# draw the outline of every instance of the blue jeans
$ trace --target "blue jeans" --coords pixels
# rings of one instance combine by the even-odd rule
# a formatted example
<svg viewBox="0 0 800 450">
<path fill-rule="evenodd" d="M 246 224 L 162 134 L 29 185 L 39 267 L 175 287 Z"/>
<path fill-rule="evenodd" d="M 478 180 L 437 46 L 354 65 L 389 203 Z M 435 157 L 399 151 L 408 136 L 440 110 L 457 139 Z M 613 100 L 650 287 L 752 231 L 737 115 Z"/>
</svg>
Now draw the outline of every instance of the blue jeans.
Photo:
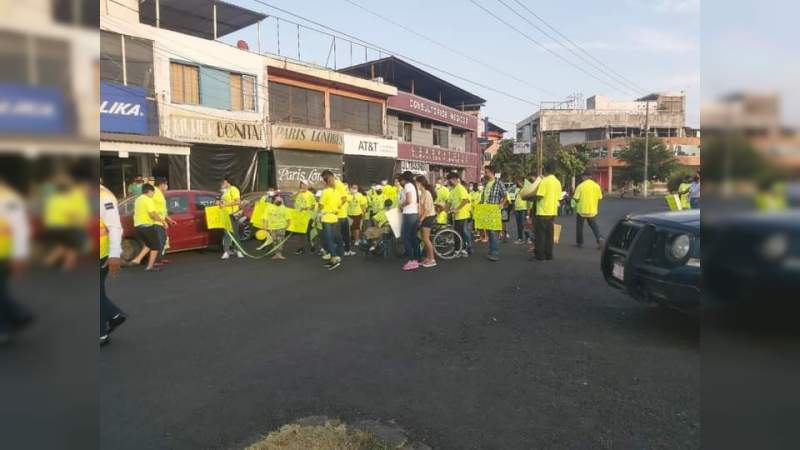
<svg viewBox="0 0 800 450">
<path fill-rule="evenodd" d="M 418 214 L 403 214 L 402 219 L 401 234 L 404 246 L 406 257 L 410 260 L 418 260 L 421 256 L 421 252 L 419 242 L 417 235 L 419 218 Z"/>
<path fill-rule="evenodd" d="M 344 244 L 342 239 L 338 222 L 334 223 L 323 223 L 322 233 L 323 245 L 327 252 L 332 256 L 342 257 L 344 253 Z"/>
<path fill-rule="evenodd" d="M 346 218 L 338 219 L 340 229 L 340 233 L 343 244 L 344 251 L 351 251 L 350 225 L 350 221 Z"/>
<path fill-rule="evenodd" d="M 499 242 L 498 231 L 491 230 L 487 230 L 489 241 L 489 255 L 494 256 L 499 256 Z"/>
<path fill-rule="evenodd" d="M 699 209 L 700 207 L 700 198 L 698 197 L 694 198 L 690 198 L 690 208 L 693 209 Z"/>
<path fill-rule="evenodd" d="M 525 218 L 527 211 L 525 210 L 515 210 L 515 219 L 517 230 L 518 240 L 525 240 L 524 225 Z"/>
</svg>

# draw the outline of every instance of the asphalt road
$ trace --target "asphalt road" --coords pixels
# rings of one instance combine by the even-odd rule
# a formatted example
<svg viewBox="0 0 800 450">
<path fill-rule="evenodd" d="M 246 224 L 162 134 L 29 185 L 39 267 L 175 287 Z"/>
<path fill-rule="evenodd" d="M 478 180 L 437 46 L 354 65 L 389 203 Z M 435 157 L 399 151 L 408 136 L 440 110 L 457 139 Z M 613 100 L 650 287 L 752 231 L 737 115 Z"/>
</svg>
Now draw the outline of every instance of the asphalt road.
<svg viewBox="0 0 800 450">
<path fill-rule="evenodd" d="M 394 420 L 415 439 L 436 449 L 631 448 L 699 448 L 699 401 L 700 371 L 697 323 L 690 318 L 637 303 L 606 285 L 599 270 L 599 252 L 591 246 L 574 248 L 574 217 L 559 219 L 565 228 L 553 262 L 527 262 L 526 246 L 503 244 L 500 263 L 486 262 L 484 243 L 473 258 L 440 263 L 439 267 L 405 274 L 395 258 L 379 261 L 350 256 L 339 271 L 325 272 L 318 257 L 292 257 L 281 263 L 264 260 L 220 260 L 217 252 L 173 254 L 171 266 L 157 274 L 130 268 L 110 283 L 110 296 L 132 316 L 99 357 L 100 443 L 103 449 L 165 449 L 240 448 L 265 433 L 297 418 L 321 414 L 350 421 L 361 419 Z M 600 225 L 605 233 L 622 214 L 663 209 L 661 200 L 607 199 L 601 206 Z"/>
</svg>

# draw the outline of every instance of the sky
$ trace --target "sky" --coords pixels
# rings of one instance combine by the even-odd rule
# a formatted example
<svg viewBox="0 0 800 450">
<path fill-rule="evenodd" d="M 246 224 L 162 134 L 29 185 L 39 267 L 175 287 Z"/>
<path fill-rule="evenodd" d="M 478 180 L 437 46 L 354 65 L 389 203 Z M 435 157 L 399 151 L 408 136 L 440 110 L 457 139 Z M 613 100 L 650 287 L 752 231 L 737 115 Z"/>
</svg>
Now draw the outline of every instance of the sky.
<svg viewBox="0 0 800 450">
<path fill-rule="evenodd" d="M 700 84 L 700 0 L 564 0 L 558 1 L 518 0 L 576 44 L 580 49 L 567 42 L 520 6 L 515 0 L 501 0 L 553 37 L 559 38 L 570 51 L 561 46 L 496 0 L 474 0 L 528 36 L 524 36 L 485 12 L 469 0 L 407 0 L 401 1 L 349 0 L 227 0 L 246 8 L 317 27 L 265 5 L 267 3 L 320 23 L 400 55 L 409 57 L 463 78 L 459 79 L 427 67 L 422 68 L 487 100 L 483 113 L 506 130 L 514 130 L 515 123 L 536 111 L 540 101 L 560 101 L 577 92 L 585 98 L 595 94 L 602 94 L 618 100 L 630 100 L 650 92 L 685 91 L 687 96 L 687 126 L 699 126 Z M 300 36 L 300 60 L 334 68 L 330 37 L 301 27 Z M 364 48 L 354 43 L 351 57 L 350 43 L 337 38 L 336 67 L 365 62 Z M 297 59 L 297 26 L 280 20 L 280 50 L 282 55 Z M 278 53 L 276 19 L 268 19 L 261 26 L 261 52 Z M 253 51 L 259 47 L 255 26 L 222 38 L 225 42 L 247 41 Z M 407 28 L 387 22 L 350 3 L 359 4 Z M 380 57 L 377 51 L 368 50 L 366 57 L 371 60 Z M 618 81 L 617 74 L 632 82 Z M 581 48 L 604 65 L 585 55 Z M 407 30 L 427 36 L 436 43 Z"/>
</svg>

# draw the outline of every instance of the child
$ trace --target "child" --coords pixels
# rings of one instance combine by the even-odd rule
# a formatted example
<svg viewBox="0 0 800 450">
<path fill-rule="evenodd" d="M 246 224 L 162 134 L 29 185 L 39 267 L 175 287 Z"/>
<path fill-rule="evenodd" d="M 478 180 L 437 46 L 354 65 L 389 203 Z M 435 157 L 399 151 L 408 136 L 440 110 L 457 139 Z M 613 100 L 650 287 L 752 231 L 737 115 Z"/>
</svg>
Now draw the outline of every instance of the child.
<svg viewBox="0 0 800 450">
<path fill-rule="evenodd" d="M 278 195 L 275 195 L 272 200 L 272 205 L 267 210 L 264 217 L 265 223 L 265 229 L 271 233 L 272 239 L 277 247 L 275 254 L 271 260 L 286 260 L 282 253 L 283 242 L 285 235 L 286 229 L 289 225 L 289 221 L 287 208 L 283 204 L 282 198 Z"/>
</svg>

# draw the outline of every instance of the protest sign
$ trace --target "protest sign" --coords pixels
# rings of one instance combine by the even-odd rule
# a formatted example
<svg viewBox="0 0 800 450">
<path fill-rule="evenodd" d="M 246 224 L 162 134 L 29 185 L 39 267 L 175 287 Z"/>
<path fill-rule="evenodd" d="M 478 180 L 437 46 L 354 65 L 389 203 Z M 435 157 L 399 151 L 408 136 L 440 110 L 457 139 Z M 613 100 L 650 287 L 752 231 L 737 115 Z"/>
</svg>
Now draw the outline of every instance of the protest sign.
<svg viewBox="0 0 800 450">
<path fill-rule="evenodd" d="M 401 214 L 398 208 L 392 208 L 386 212 L 386 217 L 396 239 L 401 237 Z"/>
<path fill-rule="evenodd" d="M 287 228 L 287 231 L 298 234 L 305 234 L 308 230 L 308 224 L 310 220 L 310 216 L 307 212 L 294 209 L 288 209 L 289 225 Z"/>
<path fill-rule="evenodd" d="M 260 200 L 255 203 L 251 217 L 251 222 L 253 226 L 260 229 L 264 229 L 264 218 L 266 211 L 267 207 L 267 203 Z"/>
<path fill-rule="evenodd" d="M 502 230 L 502 218 L 500 205 L 496 204 L 479 204 L 475 206 L 474 214 L 475 228 L 481 230 L 489 230 L 498 231 Z"/>
<path fill-rule="evenodd" d="M 233 230 L 230 217 L 220 206 L 210 206 L 205 208 L 206 225 L 208 229 L 223 229 L 229 231 Z"/>
</svg>

